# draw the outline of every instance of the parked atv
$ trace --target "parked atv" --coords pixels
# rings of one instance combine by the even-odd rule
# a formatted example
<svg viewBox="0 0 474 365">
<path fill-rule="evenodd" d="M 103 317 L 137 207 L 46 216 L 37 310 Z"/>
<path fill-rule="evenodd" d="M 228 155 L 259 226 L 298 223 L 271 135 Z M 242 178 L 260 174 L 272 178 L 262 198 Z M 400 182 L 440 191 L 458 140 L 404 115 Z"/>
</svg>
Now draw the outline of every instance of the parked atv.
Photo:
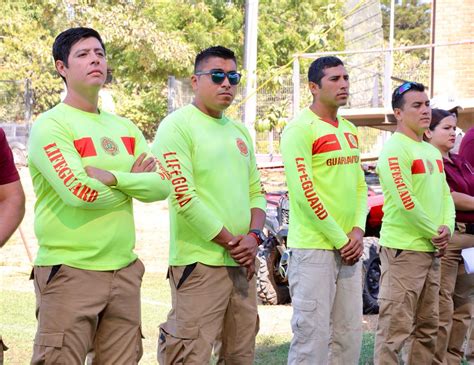
<svg viewBox="0 0 474 365">
<path fill-rule="evenodd" d="M 268 237 L 260 246 L 257 256 L 260 265 L 257 274 L 257 294 L 261 303 L 270 305 L 291 303 L 289 292 L 287 274 L 288 260 L 289 256 L 286 245 L 289 219 L 289 203 L 287 191 L 266 193 L 267 205 L 267 214 L 265 226 L 265 230 Z M 380 260 L 378 254 L 378 239 L 380 231 L 382 216 L 383 197 L 377 184 L 373 182 L 374 174 L 367 174 L 365 179 L 369 182 L 368 210 L 364 240 L 363 267 L 363 314 L 378 314 L 378 305 L 377 301 L 379 288 L 380 268 Z"/>
<path fill-rule="evenodd" d="M 280 265 L 281 260 L 287 249 L 286 245 L 288 232 L 289 210 L 289 204 L 287 192 L 266 193 L 267 205 L 265 228 L 267 238 L 259 247 L 257 258 L 260 262 L 256 277 L 257 279 L 257 295 L 262 304 L 274 305 L 291 303 L 291 299 L 289 294 L 288 279 L 286 274 L 285 267 Z"/>
</svg>

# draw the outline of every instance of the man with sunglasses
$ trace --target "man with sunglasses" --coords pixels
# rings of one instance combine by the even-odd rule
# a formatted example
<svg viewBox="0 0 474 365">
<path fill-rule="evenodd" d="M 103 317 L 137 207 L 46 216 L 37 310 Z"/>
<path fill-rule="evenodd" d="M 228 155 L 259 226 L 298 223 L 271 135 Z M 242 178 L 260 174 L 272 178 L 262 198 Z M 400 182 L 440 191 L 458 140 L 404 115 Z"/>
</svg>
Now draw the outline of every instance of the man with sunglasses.
<svg viewBox="0 0 474 365">
<path fill-rule="evenodd" d="M 286 127 L 282 137 L 281 145 L 289 194 L 290 212 L 288 246 L 292 249 L 288 267 L 288 274 L 293 310 L 292 325 L 293 335 L 288 358 L 288 365 L 307 364 L 358 364 L 362 339 L 362 302 L 361 265 L 359 261 L 363 251 L 363 242 L 367 205 L 367 188 L 360 162 L 360 152 L 358 146 L 357 127 L 337 114 L 339 107 L 346 105 L 349 95 L 349 77 L 342 61 L 336 57 L 320 57 L 312 63 L 308 72 L 309 87 L 313 97 L 312 105 L 306 108 Z"/>
<path fill-rule="evenodd" d="M 440 282 L 440 266 L 439 257 L 443 255 L 453 231 L 455 211 L 449 188 L 446 181 L 442 157 L 438 149 L 423 140 L 423 135 L 430 125 L 431 119 L 431 110 L 428 97 L 422 84 L 411 82 L 407 82 L 394 90 L 392 97 L 392 105 L 397 124 L 396 132 L 383 148 L 377 167 L 384 195 L 384 214 L 380 238 L 381 275 L 379 297 L 380 305 L 375 346 L 375 364 L 398 364 L 401 350 L 405 342 L 409 342 L 407 358 L 407 364 L 431 364 L 434 356 L 438 329 L 438 301 Z"/>
<path fill-rule="evenodd" d="M 246 128 L 223 115 L 234 99 L 240 79 L 234 53 L 225 47 L 218 46 L 205 49 L 197 55 L 191 80 L 195 97 L 193 102 L 167 116 L 160 125 L 152 149 L 154 154 L 164 159 L 171 175 L 172 192 L 169 198 L 171 229 L 168 276 L 172 295 L 172 308 L 165 323 L 161 323 L 158 344 L 158 360 L 160 364 L 208 364 L 215 341 L 220 341 L 219 363 L 244 365 L 253 363 L 255 342 L 258 324 L 255 277 L 255 258 L 258 244 L 263 240 L 261 230 L 265 220 L 266 203 L 261 185 L 251 138 Z"/>
</svg>

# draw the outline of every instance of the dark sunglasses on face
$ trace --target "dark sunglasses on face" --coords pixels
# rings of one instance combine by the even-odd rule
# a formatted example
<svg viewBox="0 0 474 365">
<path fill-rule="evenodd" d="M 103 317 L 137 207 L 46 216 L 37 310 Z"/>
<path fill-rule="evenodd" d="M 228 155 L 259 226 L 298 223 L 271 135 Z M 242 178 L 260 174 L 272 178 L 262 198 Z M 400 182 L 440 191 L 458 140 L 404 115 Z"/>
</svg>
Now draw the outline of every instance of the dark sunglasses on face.
<svg viewBox="0 0 474 365">
<path fill-rule="evenodd" d="M 421 87 L 422 85 L 418 83 L 414 82 L 406 82 L 404 83 L 396 89 L 395 96 L 400 96 L 404 94 L 404 93 L 408 91 L 415 86 L 417 87 Z"/>
<path fill-rule="evenodd" d="M 241 79 L 241 74 L 235 71 L 225 72 L 221 70 L 220 70 L 212 69 L 214 70 L 204 71 L 199 71 L 195 72 L 195 75 L 199 76 L 204 75 L 211 75 L 211 79 L 215 84 L 219 84 L 219 85 L 223 83 L 226 77 L 228 78 L 229 84 L 234 86 L 235 85 L 239 84 L 239 83 Z"/>
</svg>

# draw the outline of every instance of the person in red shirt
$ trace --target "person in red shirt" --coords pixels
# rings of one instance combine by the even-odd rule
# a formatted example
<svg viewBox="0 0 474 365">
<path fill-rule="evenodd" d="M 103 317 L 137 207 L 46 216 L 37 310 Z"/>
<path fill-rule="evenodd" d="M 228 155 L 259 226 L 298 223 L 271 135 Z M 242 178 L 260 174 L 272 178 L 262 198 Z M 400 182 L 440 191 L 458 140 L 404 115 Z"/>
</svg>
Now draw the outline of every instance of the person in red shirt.
<svg viewBox="0 0 474 365">
<path fill-rule="evenodd" d="M 0 248 L 4 245 L 19 225 L 24 215 L 24 210 L 25 198 L 21 183 L 20 178 L 15 166 L 12 153 L 6 139 L 4 131 L 0 127 Z"/>
<path fill-rule="evenodd" d="M 466 159 L 474 167 L 474 127 L 471 127 L 466 133 L 460 144 L 459 155 Z M 466 356 L 468 360 L 474 359 L 474 330 L 471 330 L 471 337 L 469 341 L 469 345 L 466 349 Z M 474 328 L 474 317 L 471 321 L 471 328 Z"/>
<path fill-rule="evenodd" d="M 0 127 L 0 248 L 4 245 L 19 225 L 24 216 L 25 208 L 25 198 L 21 183 L 20 178 L 15 166 L 12 153 L 6 139 L 4 131 Z M 3 352 L 7 349 L 0 334 L 0 364 L 3 364 Z"/>
<path fill-rule="evenodd" d="M 442 155 L 447 181 L 450 187 L 456 210 L 456 229 L 450 241 L 445 255 L 441 261 L 441 276 L 439 302 L 439 325 L 435 357 L 433 364 L 460 364 L 464 354 L 462 348 L 465 336 L 468 330 L 473 312 L 473 302 L 471 298 L 474 294 L 474 276 L 466 273 L 461 254 L 461 249 L 474 247 L 474 167 L 463 157 L 450 152 L 455 143 L 456 133 L 456 119 L 451 112 L 440 109 L 432 109 L 432 120 L 429 128 L 425 133 L 426 140 L 439 149 Z"/>
<path fill-rule="evenodd" d="M 459 151 L 459 155 L 463 156 L 471 165 L 472 166 L 474 166 L 474 127 L 471 127 L 466 133 L 461 142 L 460 148 Z"/>
</svg>

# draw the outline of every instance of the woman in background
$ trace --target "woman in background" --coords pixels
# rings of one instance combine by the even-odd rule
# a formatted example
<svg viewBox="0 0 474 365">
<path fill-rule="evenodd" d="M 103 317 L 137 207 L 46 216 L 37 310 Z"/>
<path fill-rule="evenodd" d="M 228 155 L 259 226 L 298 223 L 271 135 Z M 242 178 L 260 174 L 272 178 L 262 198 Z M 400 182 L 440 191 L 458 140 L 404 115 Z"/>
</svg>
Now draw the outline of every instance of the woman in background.
<svg viewBox="0 0 474 365">
<path fill-rule="evenodd" d="M 432 120 L 429 128 L 425 133 L 426 140 L 439 149 L 442 155 L 447 181 L 450 187 L 456 210 L 456 228 L 445 254 L 441 260 L 441 275 L 439 305 L 439 326 L 434 364 L 460 364 L 464 354 L 462 349 L 464 340 L 470 324 L 473 312 L 474 276 L 466 273 L 461 253 L 461 249 L 474 247 L 474 169 L 463 157 L 449 152 L 455 145 L 456 131 L 456 119 L 451 112 L 440 109 L 432 109 Z"/>
</svg>

